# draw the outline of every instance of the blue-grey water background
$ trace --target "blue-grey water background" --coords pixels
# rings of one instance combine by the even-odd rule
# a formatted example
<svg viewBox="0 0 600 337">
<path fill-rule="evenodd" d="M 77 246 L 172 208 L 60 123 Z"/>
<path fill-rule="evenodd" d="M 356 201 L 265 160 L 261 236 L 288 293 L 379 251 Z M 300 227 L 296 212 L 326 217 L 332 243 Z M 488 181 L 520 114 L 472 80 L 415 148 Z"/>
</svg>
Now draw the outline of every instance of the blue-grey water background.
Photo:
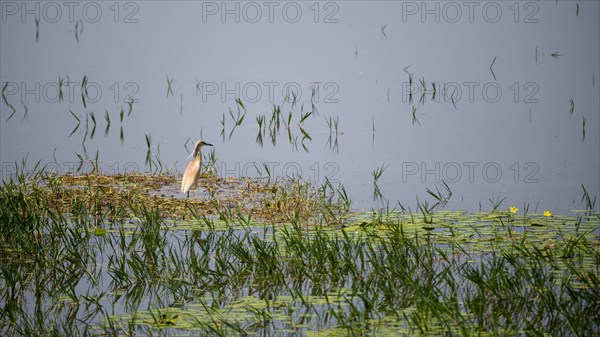
<svg viewBox="0 0 600 337">
<path fill-rule="evenodd" d="M 83 172 L 90 171 L 96 158 L 103 173 L 148 172 L 146 135 L 151 136 L 151 149 L 166 171 L 182 173 L 193 142 L 201 137 L 215 146 L 217 173 L 224 177 L 255 176 L 267 163 L 273 176 L 299 175 L 320 185 L 327 180 L 345 185 L 355 210 L 402 204 L 413 208 L 417 200 L 432 200 L 425 190 L 442 190 L 445 181 L 453 192 L 448 208 L 469 210 L 490 209 L 492 200 L 506 199 L 502 206 L 514 205 L 563 212 L 586 207 L 581 203 L 582 184 L 592 196 L 600 194 L 600 109 L 599 104 L 600 2 L 594 1 L 484 2 L 358 1 L 234 2 L 154 1 L 142 2 L 1 2 L 0 79 L 4 97 L 0 113 L 0 158 L 2 179 L 9 179 L 25 157 L 30 170 L 38 160 L 64 174 L 75 171 L 83 157 Z M 284 121 L 293 110 L 290 128 L 281 125 L 275 145 L 266 132 L 262 145 L 257 142 L 258 116 L 265 115 L 267 125 L 275 105 L 280 105 Z M 374 198 L 372 170 L 385 167 L 378 184 L 384 199 Z M 247 111 L 243 122 L 232 131 L 238 111 L 238 97 Z M 84 107 L 81 84 L 84 77 L 88 80 Z M 298 126 L 302 114 L 312 110 L 317 109 Z M 63 100 L 58 97 L 59 78 L 62 82 Z M 421 79 L 429 91 L 422 97 Z M 413 96 L 408 97 L 411 77 Z M 93 132 L 92 112 L 97 124 Z M 436 82 L 436 98 L 431 90 Z M 295 106 L 288 99 L 295 95 Z"/>
</svg>

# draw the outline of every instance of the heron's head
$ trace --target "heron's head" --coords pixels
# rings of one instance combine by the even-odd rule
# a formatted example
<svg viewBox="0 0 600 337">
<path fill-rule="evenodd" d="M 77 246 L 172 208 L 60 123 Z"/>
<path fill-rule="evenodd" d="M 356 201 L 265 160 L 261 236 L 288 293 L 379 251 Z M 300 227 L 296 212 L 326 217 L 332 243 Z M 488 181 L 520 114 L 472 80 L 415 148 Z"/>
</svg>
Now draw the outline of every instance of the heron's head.
<svg viewBox="0 0 600 337">
<path fill-rule="evenodd" d="M 214 146 L 202 140 L 198 140 L 195 144 L 193 153 L 191 155 L 194 157 L 198 156 L 201 148 L 203 146 Z"/>
<path fill-rule="evenodd" d="M 206 142 L 202 140 L 198 140 L 195 144 L 195 149 L 199 149 L 203 146 L 213 146 L 213 145 Z"/>
</svg>

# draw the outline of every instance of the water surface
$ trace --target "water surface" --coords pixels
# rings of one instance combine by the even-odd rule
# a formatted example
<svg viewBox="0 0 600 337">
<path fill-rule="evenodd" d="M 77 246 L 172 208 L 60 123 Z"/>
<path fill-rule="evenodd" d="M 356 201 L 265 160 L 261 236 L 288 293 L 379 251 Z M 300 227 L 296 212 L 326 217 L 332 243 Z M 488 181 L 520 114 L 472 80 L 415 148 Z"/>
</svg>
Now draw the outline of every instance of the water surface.
<svg viewBox="0 0 600 337">
<path fill-rule="evenodd" d="M 76 4 L 2 1 L 0 77 L 6 100 L 0 111 L 0 160 L 3 179 L 11 177 L 15 170 L 14 161 L 53 163 L 61 173 L 76 171 L 84 158 L 83 172 L 92 170 L 96 157 L 102 172 L 113 173 L 148 171 L 146 134 L 152 137 L 151 149 L 165 169 L 182 172 L 192 143 L 201 137 L 215 145 L 219 176 L 252 176 L 267 162 L 274 176 L 298 175 L 319 184 L 328 179 L 345 185 L 356 209 L 403 204 L 414 207 L 416 200 L 432 199 L 425 191 L 446 182 L 453 192 L 449 208 L 475 210 L 492 207 L 488 199 L 506 198 L 504 206 L 529 204 L 558 212 L 581 208 L 582 183 L 593 196 L 600 190 L 599 163 L 599 5 L 596 1 L 497 2 L 293 2 L 272 4 L 231 2 L 92 2 Z M 257 140 L 259 115 L 270 121 L 274 105 L 281 106 L 282 119 L 275 145 L 266 131 L 262 146 Z M 386 168 L 378 182 L 383 198 L 374 198 L 372 171 L 382 166 Z M 235 99 L 242 101 L 247 115 L 232 133 L 239 107 Z M 314 108 L 318 109 L 303 121 L 302 128 L 310 138 L 306 138 L 298 126 L 301 116 Z M 87 77 L 86 105 L 82 103 L 82 78 Z M 63 100 L 58 99 L 58 80 L 62 79 Z M 78 122 L 69 111 L 80 118 L 80 127 L 70 136 Z M 92 112 L 97 123 L 93 136 Z M 291 110 L 290 130 L 285 125 Z M 423 97 L 422 79 L 428 90 Z"/>
</svg>

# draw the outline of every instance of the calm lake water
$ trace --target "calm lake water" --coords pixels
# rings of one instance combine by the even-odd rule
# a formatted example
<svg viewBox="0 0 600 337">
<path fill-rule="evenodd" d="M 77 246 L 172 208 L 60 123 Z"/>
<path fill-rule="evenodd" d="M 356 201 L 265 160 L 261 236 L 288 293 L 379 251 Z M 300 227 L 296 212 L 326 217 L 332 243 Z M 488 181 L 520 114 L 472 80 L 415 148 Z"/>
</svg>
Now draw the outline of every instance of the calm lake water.
<svg viewBox="0 0 600 337">
<path fill-rule="evenodd" d="M 1 1 L 0 81 L 4 92 L 0 115 L 0 174 L 9 180 L 24 157 L 30 170 L 38 160 L 62 173 L 91 171 L 95 161 L 103 173 L 148 172 L 148 137 L 155 170 L 160 161 L 163 171 L 183 172 L 192 144 L 201 137 L 214 145 L 219 176 L 256 176 L 267 164 L 273 177 L 297 175 L 320 184 L 327 180 L 345 185 L 356 209 L 402 204 L 415 209 L 416 199 L 433 201 L 426 189 L 445 191 L 441 184 L 446 183 L 453 193 L 447 208 L 468 210 L 491 209 L 491 200 L 506 198 L 502 206 L 531 204 L 531 210 L 561 212 L 582 208 L 582 183 L 592 197 L 600 192 L 599 110 L 600 2 L 594 1 L 481 2 L 364 1 L 228 2 L 27 2 Z M 373 171 L 385 168 L 377 183 L 382 196 L 374 196 Z M 279 126 L 271 122 L 275 106 L 280 106 Z"/>
</svg>

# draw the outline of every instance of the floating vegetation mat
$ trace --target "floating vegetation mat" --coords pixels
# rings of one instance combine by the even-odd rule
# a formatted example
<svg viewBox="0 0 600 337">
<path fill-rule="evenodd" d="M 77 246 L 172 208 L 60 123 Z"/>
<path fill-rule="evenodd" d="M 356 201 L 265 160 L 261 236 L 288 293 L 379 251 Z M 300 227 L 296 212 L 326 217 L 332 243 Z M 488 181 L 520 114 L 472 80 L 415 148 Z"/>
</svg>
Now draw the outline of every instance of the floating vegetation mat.
<svg viewBox="0 0 600 337">
<path fill-rule="evenodd" d="M 328 186 L 317 188 L 299 181 L 270 181 L 262 179 L 227 179 L 205 176 L 199 180 L 198 196 L 192 192 L 189 199 L 179 194 L 179 179 L 171 175 L 77 176 L 21 176 L 0 186 L 0 336 L 142 335 L 291 336 L 504 335 L 567 335 L 588 336 L 600 334 L 600 214 L 590 210 L 561 214 L 520 214 L 509 211 L 473 212 L 439 210 L 423 213 L 388 211 L 351 212 L 344 191 Z"/>
<path fill-rule="evenodd" d="M 96 223 L 137 216 L 145 210 L 157 211 L 162 219 L 177 220 L 195 219 L 217 215 L 222 219 L 229 215 L 247 214 L 265 221 L 285 221 L 295 214 L 304 220 L 324 211 L 319 193 L 308 184 L 297 181 L 271 181 L 264 179 L 249 179 L 219 178 L 204 174 L 198 181 L 199 189 L 190 192 L 190 198 L 179 192 L 181 177 L 165 174 L 155 176 L 138 174 L 118 175 L 112 176 L 91 174 L 77 176 L 48 176 L 40 181 L 27 183 L 23 191 L 23 197 L 28 204 L 32 204 L 77 218 L 93 218 Z M 328 207 L 334 206 L 329 202 Z"/>
</svg>

